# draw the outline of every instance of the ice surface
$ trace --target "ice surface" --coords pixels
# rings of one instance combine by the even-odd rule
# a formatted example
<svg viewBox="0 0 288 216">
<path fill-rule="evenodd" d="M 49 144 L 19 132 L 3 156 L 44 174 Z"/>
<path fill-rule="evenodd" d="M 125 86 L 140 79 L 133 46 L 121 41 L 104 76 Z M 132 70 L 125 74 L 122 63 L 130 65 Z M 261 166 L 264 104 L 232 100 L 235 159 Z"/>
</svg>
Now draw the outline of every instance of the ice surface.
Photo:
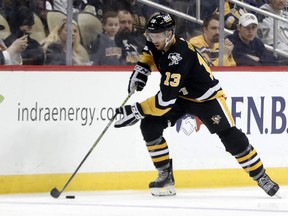
<svg viewBox="0 0 288 216">
<path fill-rule="evenodd" d="M 148 190 L 142 191 L 111 191 L 77 192 L 65 192 L 57 199 L 52 198 L 48 193 L 0 195 L 0 212 L 1 216 L 80 216 L 152 216 L 191 216 L 244 216 L 269 216 L 273 216 L 288 215 L 288 187 L 281 187 L 280 191 L 282 199 L 267 196 L 259 187 L 252 187 L 250 188 L 232 188 L 210 189 L 177 189 L 177 195 L 172 197 L 153 197 Z M 65 195 L 75 195 L 75 199 L 66 199 Z"/>
</svg>

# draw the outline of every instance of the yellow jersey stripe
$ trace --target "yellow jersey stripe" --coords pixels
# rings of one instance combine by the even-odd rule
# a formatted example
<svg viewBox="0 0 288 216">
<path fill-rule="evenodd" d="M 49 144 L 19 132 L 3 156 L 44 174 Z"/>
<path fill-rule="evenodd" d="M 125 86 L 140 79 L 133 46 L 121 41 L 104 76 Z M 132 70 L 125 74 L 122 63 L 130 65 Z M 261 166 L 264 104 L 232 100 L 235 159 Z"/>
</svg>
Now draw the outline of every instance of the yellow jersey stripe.
<svg viewBox="0 0 288 216">
<path fill-rule="evenodd" d="M 153 96 L 140 103 L 142 109 L 144 113 L 144 114 L 149 115 L 157 116 L 161 116 L 163 115 L 171 109 L 172 108 L 161 109 L 157 108 L 156 105 L 156 101 L 155 96 Z"/>
<path fill-rule="evenodd" d="M 217 98 L 218 102 L 220 103 L 221 107 L 224 112 L 227 119 L 228 119 L 231 126 L 235 126 L 235 123 L 232 115 L 231 114 L 231 113 L 228 107 L 225 99 L 224 96 L 220 96 L 222 97 Z"/>
</svg>

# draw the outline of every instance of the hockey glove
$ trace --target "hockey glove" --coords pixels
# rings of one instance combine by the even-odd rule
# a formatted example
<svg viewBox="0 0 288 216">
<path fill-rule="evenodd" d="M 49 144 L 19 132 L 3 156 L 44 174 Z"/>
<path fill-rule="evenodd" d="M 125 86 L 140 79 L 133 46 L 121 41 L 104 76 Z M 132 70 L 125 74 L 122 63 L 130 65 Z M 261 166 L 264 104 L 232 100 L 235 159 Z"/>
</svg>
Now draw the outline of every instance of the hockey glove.
<svg viewBox="0 0 288 216">
<path fill-rule="evenodd" d="M 135 86 L 137 91 L 140 91 L 145 87 L 148 77 L 151 73 L 151 71 L 148 65 L 144 64 L 145 63 L 138 62 L 135 66 L 132 74 L 130 77 L 128 88 L 128 93 L 129 93 L 135 89 Z"/>
<path fill-rule="evenodd" d="M 133 125 L 139 121 L 139 120 L 144 118 L 144 114 L 142 110 L 141 105 L 138 103 L 136 103 L 132 105 L 128 105 L 121 107 L 117 108 L 116 111 L 117 114 L 122 114 L 123 116 L 121 119 L 116 122 L 115 123 L 114 127 L 118 128 L 122 127 L 129 126 Z"/>
</svg>

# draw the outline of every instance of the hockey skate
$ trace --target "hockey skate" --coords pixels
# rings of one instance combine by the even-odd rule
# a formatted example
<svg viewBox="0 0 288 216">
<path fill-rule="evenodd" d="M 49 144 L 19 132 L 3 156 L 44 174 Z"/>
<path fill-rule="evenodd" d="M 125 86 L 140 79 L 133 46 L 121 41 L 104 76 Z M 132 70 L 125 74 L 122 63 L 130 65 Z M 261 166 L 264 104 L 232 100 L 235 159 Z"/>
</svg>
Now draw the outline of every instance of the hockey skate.
<svg viewBox="0 0 288 216">
<path fill-rule="evenodd" d="M 176 195 L 176 192 L 174 188 L 175 181 L 174 180 L 172 165 L 172 159 L 170 159 L 170 167 L 167 169 L 163 170 L 159 170 L 158 174 L 158 178 L 154 181 L 150 182 L 149 187 L 153 196 L 169 196 Z"/>
<path fill-rule="evenodd" d="M 281 197 L 277 193 L 279 189 L 279 185 L 271 180 L 269 176 L 268 176 L 265 172 L 262 177 L 257 180 L 258 186 L 262 188 L 268 195 L 272 197 L 272 196 L 276 195 L 277 197 Z"/>
</svg>

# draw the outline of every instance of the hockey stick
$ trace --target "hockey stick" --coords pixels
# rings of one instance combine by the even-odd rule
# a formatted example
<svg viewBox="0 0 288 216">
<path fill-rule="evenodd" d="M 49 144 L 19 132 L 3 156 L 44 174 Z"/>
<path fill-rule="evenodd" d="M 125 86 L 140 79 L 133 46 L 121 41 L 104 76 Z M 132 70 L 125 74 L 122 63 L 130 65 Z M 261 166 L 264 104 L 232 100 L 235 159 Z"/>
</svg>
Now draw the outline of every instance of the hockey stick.
<svg viewBox="0 0 288 216">
<path fill-rule="evenodd" d="M 76 169 L 69 179 L 68 180 L 61 191 L 59 191 L 56 187 L 54 188 L 50 191 L 50 195 L 54 198 L 58 198 L 66 188 L 72 180 L 82 165 L 86 160 L 96 146 L 99 142 L 112 123 L 116 117 L 117 115 L 117 113 L 115 113 L 111 120 L 109 122 L 104 129 L 97 139 L 88 152 Z M 123 102 L 121 106 L 124 106 L 134 92 L 136 88 L 136 86 L 128 95 Z"/>
</svg>

